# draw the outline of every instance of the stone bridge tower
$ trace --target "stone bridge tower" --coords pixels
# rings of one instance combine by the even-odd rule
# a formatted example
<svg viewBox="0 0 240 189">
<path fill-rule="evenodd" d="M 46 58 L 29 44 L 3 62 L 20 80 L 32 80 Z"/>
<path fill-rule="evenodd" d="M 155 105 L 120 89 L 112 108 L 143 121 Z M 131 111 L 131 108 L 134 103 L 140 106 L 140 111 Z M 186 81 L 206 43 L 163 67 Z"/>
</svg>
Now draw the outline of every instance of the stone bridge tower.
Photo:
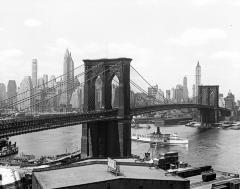
<svg viewBox="0 0 240 189">
<path fill-rule="evenodd" d="M 119 101 L 118 118 L 114 120 L 108 120 L 100 121 L 92 123 L 84 123 L 82 127 L 81 149 L 82 157 L 127 157 L 131 156 L 131 128 L 130 105 L 130 65 L 131 59 L 127 58 L 119 58 L 115 59 L 107 59 L 87 60 L 83 60 L 85 65 L 85 75 L 84 98 L 84 111 L 95 111 L 95 82 L 99 76 L 102 82 L 101 109 L 106 110 L 112 109 L 111 101 L 112 97 L 112 81 L 115 75 L 118 77 L 119 83 Z"/>
</svg>

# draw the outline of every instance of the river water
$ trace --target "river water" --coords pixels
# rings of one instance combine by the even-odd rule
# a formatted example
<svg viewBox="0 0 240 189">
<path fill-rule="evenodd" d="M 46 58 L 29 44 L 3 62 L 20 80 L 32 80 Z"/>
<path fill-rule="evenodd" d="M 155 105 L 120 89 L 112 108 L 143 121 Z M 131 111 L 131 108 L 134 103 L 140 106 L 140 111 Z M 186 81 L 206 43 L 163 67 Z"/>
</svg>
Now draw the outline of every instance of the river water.
<svg viewBox="0 0 240 189">
<path fill-rule="evenodd" d="M 161 127 L 161 133 L 176 133 L 181 137 L 188 138 L 190 144 L 182 146 L 164 146 L 151 149 L 149 143 L 132 142 L 132 153 L 143 157 L 145 152 L 149 151 L 154 156 L 160 153 L 163 153 L 169 151 L 175 151 L 179 152 L 180 160 L 188 163 L 193 166 L 208 165 L 212 165 L 214 169 L 229 172 L 240 173 L 240 130 L 226 130 L 214 128 L 215 129 L 201 129 L 189 127 L 185 127 L 184 125 L 177 125 L 173 126 L 165 126 Z M 9 138 L 13 142 L 17 142 L 17 146 L 19 147 L 19 154 L 23 153 L 26 154 L 32 154 L 38 157 L 45 155 L 55 155 L 67 152 L 72 152 L 80 149 L 81 143 L 81 125 L 74 126 L 44 131 L 22 135 L 16 136 Z M 144 134 L 156 131 L 156 127 L 152 124 L 150 129 L 145 126 L 147 125 L 140 125 L 144 128 L 136 129 L 132 129 L 132 133 L 139 133 Z"/>
</svg>

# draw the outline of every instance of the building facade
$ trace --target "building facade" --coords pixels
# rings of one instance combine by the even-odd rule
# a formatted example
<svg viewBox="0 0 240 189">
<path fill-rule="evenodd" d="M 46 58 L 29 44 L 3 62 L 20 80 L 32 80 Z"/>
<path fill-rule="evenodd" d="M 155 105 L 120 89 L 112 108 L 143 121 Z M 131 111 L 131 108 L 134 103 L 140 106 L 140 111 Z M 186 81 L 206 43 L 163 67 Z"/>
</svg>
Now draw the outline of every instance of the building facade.
<svg viewBox="0 0 240 189">
<path fill-rule="evenodd" d="M 7 103 L 6 101 L 7 97 L 6 87 L 4 83 L 0 83 L 0 107 L 5 107 Z"/>
<path fill-rule="evenodd" d="M 152 87 L 148 87 L 148 96 L 152 96 L 152 97 L 156 98 L 156 96 L 158 92 L 158 85 L 156 85 Z"/>
<path fill-rule="evenodd" d="M 195 89 L 196 87 L 195 92 L 195 96 L 198 96 L 198 86 L 201 85 L 201 67 L 198 61 L 196 68 L 195 77 Z"/>
<path fill-rule="evenodd" d="M 8 83 L 7 88 L 7 92 L 8 104 L 9 108 L 13 110 L 14 109 L 16 108 L 16 104 L 14 104 L 16 101 L 17 95 L 16 97 L 17 93 L 17 88 L 16 81 L 14 80 L 9 80 Z"/>
<path fill-rule="evenodd" d="M 37 59 L 32 59 L 32 84 L 34 88 L 37 87 L 37 80 L 38 82 L 37 77 L 37 70 L 38 66 L 37 63 Z"/>
<path fill-rule="evenodd" d="M 30 76 L 25 76 L 20 85 L 18 92 L 17 100 L 22 102 L 17 105 L 18 106 L 18 110 L 21 111 L 27 112 L 32 111 L 33 100 L 32 98 L 33 88 L 32 81 Z"/>
<path fill-rule="evenodd" d="M 170 90 L 166 90 L 166 99 L 170 100 L 171 98 L 171 91 Z"/>
<path fill-rule="evenodd" d="M 183 79 L 183 100 L 186 104 L 188 101 L 189 96 L 188 93 L 187 80 L 187 79 L 186 75 Z"/>
<path fill-rule="evenodd" d="M 62 106 L 65 106 L 67 111 L 68 107 L 69 109 L 71 97 L 74 90 L 75 90 L 74 83 L 74 63 L 71 54 L 67 48 L 64 58 L 63 71 L 63 89 L 64 93 L 62 94 L 63 98 L 62 96 L 63 103 Z"/>
<path fill-rule="evenodd" d="M 229 91 L 227 97 L 224 98 L 225 104 L 225 108 L 229 109 L 231 110 L 231 114 L 230 119 L 232 120 L 236 120 L 237 118 L 238 113 L 237 112 L 236 102 L 235 101 L 235 97 L 231 91 Z"/>
<path fill-rule="evenodd" d="M 175 93 L 176 104 L 177 103 L 183 103 L 184 102 L 183 95 L 183 86 L 179 84 L 176 86 Z"/>
<path fill-rule="evenodd" d="M 43 75 L 43 80 L 46 88 L 47 86 L 48 88 L 48 75 L 46 74 Z"/>
<path fill-rule="evenodd" d="M 76 88 L 72 95 L 70 103 L 71 103 L 72 109 L 77 111 L 79 112 L 83 112 L 84 100 L 84 87 L 80 86 Z"/>
</svg>

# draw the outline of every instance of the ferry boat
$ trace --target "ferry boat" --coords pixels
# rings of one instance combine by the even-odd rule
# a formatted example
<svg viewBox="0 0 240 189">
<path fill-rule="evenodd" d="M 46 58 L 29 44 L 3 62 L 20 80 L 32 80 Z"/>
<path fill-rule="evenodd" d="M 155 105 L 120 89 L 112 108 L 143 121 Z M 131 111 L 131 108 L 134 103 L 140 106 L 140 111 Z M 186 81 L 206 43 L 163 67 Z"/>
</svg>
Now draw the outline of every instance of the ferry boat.
<svg viewBox="0 0 240 189">
<path fill-rule="evenodd" d="M 8 139 L 9 138 L 2 138 L 4 139 L 0 139 L 0 157 L 8 156 L 10 155 L 17 154 L 18 152 L 18 147 L 16 145 L 16 141 L 13 145 L 10 140 L 9 142 Z"/>
<path fill-rule="evenodd" d="M 144 142 L 149 143 L 153 143 L 159 145 L 173 145 L 184 144 L 188 144 L 188 139 L 181 138 L 176 134 L 162 134 L 159 127 L 157 127 L 157 132 L 152 133 L 144 135 L 145 134 L 132 134 L 131 139 L 134 141 Z"/>
</svg>

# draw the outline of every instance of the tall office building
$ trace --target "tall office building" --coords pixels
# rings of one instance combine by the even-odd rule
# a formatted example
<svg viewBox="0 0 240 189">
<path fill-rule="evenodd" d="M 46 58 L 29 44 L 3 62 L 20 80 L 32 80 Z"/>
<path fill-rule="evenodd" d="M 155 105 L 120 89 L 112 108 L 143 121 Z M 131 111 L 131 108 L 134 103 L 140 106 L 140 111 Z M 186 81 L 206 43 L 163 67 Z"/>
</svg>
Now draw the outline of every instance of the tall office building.
<svg viewBox="0 0 240 189">
<path fill-rule="evenodd" d="M 84 99 L 84 90 L 83 86 L 78 86 L 73 93 L 71 99 L 70 103 L 71 103 L 73 109 L 74 109 L 81 112 L 83 111 Z"/>
<path fill-rule="evenodd" d="M 32 82 L 33 88 L 37 87 L 37 59 L 32 59 Z"/>
<path fill-rule="evenodd" d="M 75 90 L 74 83 L 74 63 L 71 54 L 68 49 L 67 49 L 65 53 L 64 59 L 63 72 L 64 76 L 63 77 L 64 86 L 63 87 L 64 92 L 63 97 L 63 105 L 66 105 L 67 108 L 70 104 L 71 97 L 74 90 Z"/>
<path fill-rule="evenodd" d="M 183 86 L 179 84 L 176 86 L 175 93 L 175 98 L 177 103 L 182 103 L 183 101 Z"/>
<path fill-rule="evenodd" d="M 44 80 L 43 78 L 39 78 L 38 80 L 37 87 L 43 89 L 45 89 L 45 85 Z"/>
<path fill-rule="evenodd" d="M 195 98 L 196 96 L 196 89 L 195 84 L 193 84 L 192 89 L 192 97 Z"/>
<path fill-rule="evenodd" d="M 21 83 L 20 82 L 20 87 L 19 87 L 17 99 L 19 101 L 23 101 L 19 104 L 18 105 L 18 110 L 21 111 L 28 111 L 32 110 L 33 99 L 31 98 L 33 90 L 32 90 L 33 88 L 32 81 L 30 76 L 25 76 Z"/>
<path fill-rule="evenodd" d="M 231 110 L 234 110 L 236 104 L 235 103 L 235 96 L 231 93 L 233 92 L 229 91 L 227 97 L 224 98 L 225 103 L 225 107 Z"/>
<path fill-rule="evenodd" d="M 196 68 L 196 70 L 195 75 L 196 73 L 195 78 L 195 85 L 196 89 L 195 92 L 195 96 L 198 96 L 198 86 L 201 85 L 201 67 L 198 61 Z"/>
<path fill-rule="evenodd" d="M 48 87 L 48 76 L 49 75 L 45 74 L 43 75 L 43 79 L 45 87 Z"/>
<path fill-rule="evenodd" d="M 158 100 L 154 102 L 157 104 L 162 103 L 164 103 L 164 93 L 160 88 L 157 93 L 155 98 Z"/>
<path fill-rule="evenodd" d="M 166 97 L 169 101 L 171 98 L 171 91 L 170 90 L 166 90 Z"/>
<path fill-rule="evenodd" d="M 188 102 L 188 92 L 187 81 L 187 77 L 185 76 L 183 80 L 183 100 L 184 102 Z"/>
<path fill-rule="evenodd" d="M 233 118 L 237 115 L 236 106 L 235 97 L 231 91 L 229 91 L 227 97 L 224 98 L 225 104 L 225 108 L 230 109 L 231 111 L 231 116 L 229 116 Z"/>
<path fill-rule="evenodd" d="M 223 107 L 224 108 L 225 107 L 225 103 L 223 94 L 221 93 L 219 93 L 219 107 Z"/>
<path fill-rule="evenodd" d="M 0 107 L 1 107 L 5 106 L 7 102 L 5 101 L 3 101 L 7 99 L 6 87 L 4 83 L 0 83 Z"/>
<path fill-rule="evenodd" d="M 48 85 L 49 83 L 48 87 L 50 88 L 53 88 L 56 84 L 56 79 L 54 75 L 53 74 L 50 78 Z"/>
<path fill-rule="evenodd" d="M 148 95 L 153 97 L 156 98 L 156 94 L 158 93 L 158 85 L 156 85 L 152 87 L 148 87 Z"/>
<path fill-rule="evenodd" d="M 7 90 L 7 98 L 9 99 L 8 102 L 8 103 L 10 107 L 8 108 L 15 109 L 16 106 L 12 103 L 16 102 L 17 89 L 16 82 L 15 80 L 10 80 L 8 81 Z"/>
<path fill-rule="evenodd" d="M 176 98 L 175 92 L 175 88 L 171 88 L 170 99 L 174 101 L 175 101 L 175 96 Z"/>
</svg>

